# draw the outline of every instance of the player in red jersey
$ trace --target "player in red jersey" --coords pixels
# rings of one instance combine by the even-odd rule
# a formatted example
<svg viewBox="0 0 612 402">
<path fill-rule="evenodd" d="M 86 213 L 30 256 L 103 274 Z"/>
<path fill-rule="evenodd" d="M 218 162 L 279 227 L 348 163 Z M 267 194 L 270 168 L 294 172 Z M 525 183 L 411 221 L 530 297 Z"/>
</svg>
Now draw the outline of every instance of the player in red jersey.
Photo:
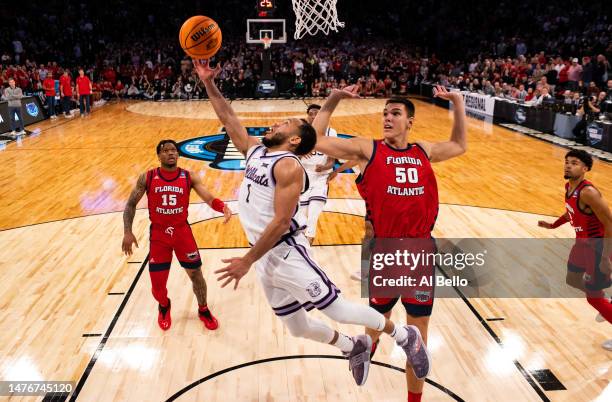
<svg viewBox="0 0 612 402">
<path fill-rule="evenodd" d="M 85 74 L 83 69 L 79 69 L 79 75 L 76 79 L 76 95 L 79 100 L 80 113 L 81 117 L 87 116 L 90 112 L 91 108 L 91 96 L 93 88 L 90 80 Z"/>
<path fill-rule="evenodd" d="M 124 234 L 122 249 L 127 256 L 132 255 L 132 244 L 139 245 L 131 229 L 136 210 L 136 205 L 145 193 L 147 194 L 149 215 L 151 221 L 150 238 L 149 269 L 152 285 L 152 294 L 159 304 L 158 324 L 164 331 L 171 327 L 171 306 L 166 287 L 171 263 L 173 250 L 180 264 L 191 279 L 194 293 L 198 301 L 198 315 L 208 329 L 213 330 L 218 327 L 218 322 L 208 309 L 206 296 L 207 288 L 201 269 L 201 260 L 197 245 L 187 220 L 188 216 L 189 198 L 192 189 L 213 209 L 224 214 L 224 224 L 231 218 L 232 211 L 220 200 L 214 197 L 204 186 L 199 176 L 177 166 L 179 154 L 176 142 L 172 140 L 162 140 L 156 148 L 161 167 L 150 170 L 140 176 L 135 187 L 130 196 L 123 215 L 124 223 Z"/>
<path fill-rule="evenodd" d="M 72 118 L 73 116 L 71 112 L 72 91 L 71 78 L 66 68 L 60 78 L 60 93 L 62 101 L 62 108 L 64 112 L 64 116 L 67 118 Z"/>
<path fill-rule="evenodd" d="M 564 178 L 568 180 L 565 186 L 565 202 L 566 212 L 553 223 L 539 221 L 537 225 L 549 229 L 554 229 L 570 221 L 576 233 L 576 242 L 572 248 L 568 260 L 566 282 L 569 285 L 585 292 L 588 301 L 599 313 L 606 320 L 612 324 L 612 301 L 604 296 L 603 289 L 609 288 L 612 284 L 612 214 L 606 201 L 601 194 L 590 181 L 585 179 L 585 173 L 591 170 L 593 163 L 592 157 L 585 150 L 572 150 L 565 155 Z M 603 343 L 605 349 L 612 350 L 612 339 Z"/>
<path fill-rule="evenodd" d="M 436 179 L 430 162 L 440 162 L 463 154 L 467 149 L 465 106 L 460 92 L 448 92 L 444 87 L 436 86 L 435 96 L 452 102 L 454 106 L 454 123 L 449 141 L 433 143 L 422 141 L 410 143 L 408 137 L 414 122 L 414 105 L 406 98 L 392 98 L 387 101 L 382 116 L 383 140 L 371 140 L 359 137 L 348 139 L 326 137 L 322 135 L 334 110 L 341 99 L 356 96 L 346 91 L 332 91 L 313 123 L 318 135 L 316 150 L 338 159 L 357 160 L 361 173 L 357 180 L 358 189 L 365 201 L 367 213 L 372 223 L 376 238 L 415 238 L 424 239 L 435 248 L 431 235 L 438 213 L 438 193 Z M 418 326 L 426 342 L 428 325 L 433 305 L 433 289 L 422 291 L 421 297 L 403 297 L 402 302 L 406 310 L 408 324 Z M 409 402 L 420 401 L 425 380 L 418 380 L 410 370 L 406 370 Z M 370 298 L 370 305 L 388 317 L 398 298 Z M 433 273 L 433 266 L 417 268 Z M 375 341 L 378 337 L 378 333 L 368 331 Z"/>
</svg>

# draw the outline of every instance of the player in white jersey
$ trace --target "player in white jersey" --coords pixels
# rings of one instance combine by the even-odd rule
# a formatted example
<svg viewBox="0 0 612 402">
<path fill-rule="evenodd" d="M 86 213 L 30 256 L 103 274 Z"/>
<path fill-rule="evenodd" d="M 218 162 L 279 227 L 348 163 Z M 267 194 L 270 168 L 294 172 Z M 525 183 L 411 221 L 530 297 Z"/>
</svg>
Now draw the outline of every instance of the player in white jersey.
<svg viewBox="0 0 612 402">
<path fill-rule="evenodd" d="M 334 330 L 322 321 L 309 317 L 306 312 L 316 307 L 326 316 L 337 322 L 365 326 L 391 335 L 405 352 L 417 377 L 425 378 L 431 365 L 429 355 L 417 327 L 397 325 L 370 307 L 347 301 L 339 295 L 339 291 L 312 258 L 309 244 L 295 218 L 299 208 L 299 196 L 308 186 L 307 177 L 298 157 L 313 151 L 316 141 L 316 131 L 305 120 L 289 119 L 273 125 L 260 142 L 248 134 L 233 110 L 223 97 L 213 80 L 221 70 L 219 64 L 213 71 L 206 60 L 194 60 L 195 69 L 204 84 L 212 106 L 237 149 L 246 156 L 246 169 L 239 196 L 239 217 L 251 246 L 244 256 L 225 260 L 229 265 L 216 271 L 223 287 L 235 281 L 234 290 L 253 264 L 267 299 L 276 315 L 281 319 L 292 335 L 336 346 L 349 358 L 349 367 L 358 386 L 366 382 L 370 361 L 371 338 L 367 335 L 347 336 Z M 355 87 L 343 92 L 344 96 L 354 96 Z"/>
<path fill-rule="evenodd" d="M 306 222 L 305 234 L 311 244 L 313 243 L 316 232 L 318 219 L 324 207 L 327 200 L 328 188 L 328 177 L 332 172 L 335 159 L 327 157 L 324 153 L 313 151 L 306 156 L 301 157 L 301 161 L 308 175 L 310 187 L 300 197 L 300 211 Z M 310 104 L 307 109 L 307 121 L 310 125 L 315 117 L 321 106 L 316 104 Z M 332 128 L 328 127 L 326 131 L 327 136 L 337 137 L 337 132 Z"/>
</svg>

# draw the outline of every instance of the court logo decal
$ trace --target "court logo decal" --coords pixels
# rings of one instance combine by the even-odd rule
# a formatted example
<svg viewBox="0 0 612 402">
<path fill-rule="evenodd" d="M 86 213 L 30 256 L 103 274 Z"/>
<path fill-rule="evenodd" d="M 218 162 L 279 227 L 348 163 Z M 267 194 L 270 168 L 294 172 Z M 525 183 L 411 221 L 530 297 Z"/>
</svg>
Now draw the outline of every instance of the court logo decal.
<svg viewBox="0 0 612 402">
<path fill-rule="evenodd" d="M 246 162 L 244 157 L 231 142 L 223 127 L 221 133 L 189 139 L 178 143 L 178 147 L 180 156 L 201 161 L 208 162 L 211 168 L 223 170 L 244 170 Z M 249 136 L 260 138 L 265 134 L 269 127 L 245 127 Z M 352 135 L 342 134 L 338 134 L 338 137 L 345 138 L 352 138 Z M 351 169 L 345 173 L 353 173 Z"/>
</svg>

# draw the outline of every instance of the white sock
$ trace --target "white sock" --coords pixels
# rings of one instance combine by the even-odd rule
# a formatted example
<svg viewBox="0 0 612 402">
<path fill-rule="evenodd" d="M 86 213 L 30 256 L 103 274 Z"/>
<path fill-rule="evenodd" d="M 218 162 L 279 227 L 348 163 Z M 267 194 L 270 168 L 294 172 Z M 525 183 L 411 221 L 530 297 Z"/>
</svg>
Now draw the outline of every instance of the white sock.
<svg viewBox="0 0 612 402">
<path fill-rule="evenodd" d="M 354 344 L 351 338 L 343 334 L 339 333 L 338 334 L 338 339 L 332 344 L 337 347 L 344 353 L 350 353 L 353 348 Z"/>
<path fill-rule="evenodd" d="M 402 326 L 395 324 L 395 329 L 391 332 L 390 336 L 394 338 L 398 344 L 400 344 L 404 343 L 408 336 L 407 330 Z"/>
</svg>

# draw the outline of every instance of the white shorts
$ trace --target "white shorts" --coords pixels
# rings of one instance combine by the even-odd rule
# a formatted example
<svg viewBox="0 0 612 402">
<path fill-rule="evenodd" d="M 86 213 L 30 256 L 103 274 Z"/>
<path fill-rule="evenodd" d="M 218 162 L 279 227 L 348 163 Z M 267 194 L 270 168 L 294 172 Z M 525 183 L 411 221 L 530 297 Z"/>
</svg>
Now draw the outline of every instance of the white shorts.
<svg viewBox="0 0 612 402">
<path fill-rule="evenodd" d="M 314 308 L 323 309 L 336 300 L 340 291 L 313 260 L 310 254 L 309 243 L 303 234 L 299 234 L 284 241 L 269 251 L 255 263 L 257 275 L 269 303 L 276 315 L 281 316 L 287 315 L 295 312 L 302 308 L 308 311 Z"/>
<path fill-rule="evenodd" d="M 311 202 L 317 202 L 317 201 L 325 203 L 327 200 L 328 190 L 328 186 L 327 179 L 328 175 L 318 175 L 313 177 L 309 177 L 309 188 L 305 193 L 300 195 L 300 206 L 304 207 L 308 206 Z"/>
</svg>

